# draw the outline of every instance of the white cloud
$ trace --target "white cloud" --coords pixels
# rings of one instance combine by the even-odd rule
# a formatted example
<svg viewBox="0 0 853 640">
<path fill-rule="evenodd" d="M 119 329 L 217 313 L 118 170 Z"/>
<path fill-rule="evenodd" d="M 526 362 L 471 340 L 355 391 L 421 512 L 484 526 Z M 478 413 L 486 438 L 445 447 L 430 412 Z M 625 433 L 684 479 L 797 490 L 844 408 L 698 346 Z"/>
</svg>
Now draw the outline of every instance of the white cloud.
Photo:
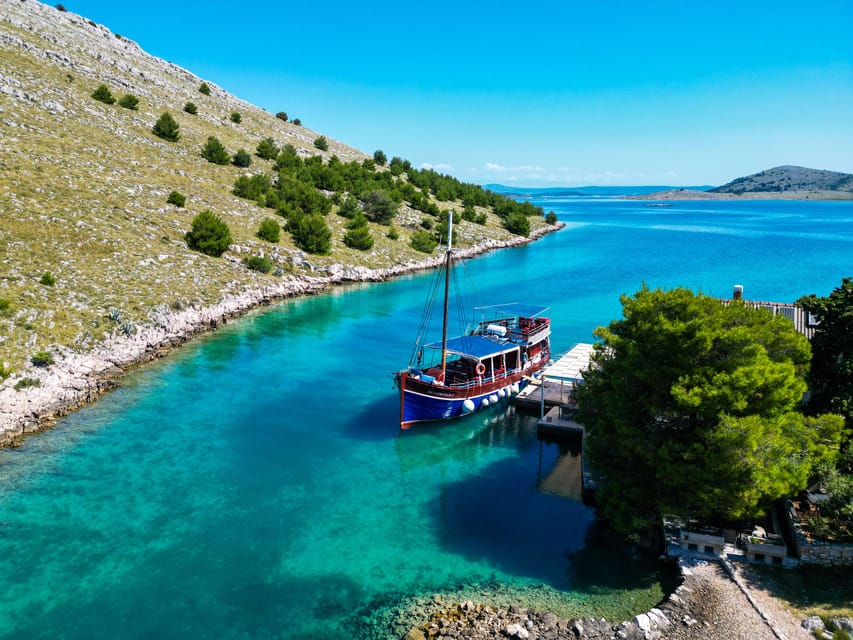
<svg viewBox="0 0 853 640">
<path fill-rule="evenodd" d="M 490 172 L 502 173 L 509 172 L 517 173 L 518 172 L 532 173 L 537 175 L 545 171 L 545 169 L 541 167 L 532 165 L 525 165 L 508 167 L 492 162 L 487 162 L 483 167 L 485 171 Z"/>
</svg>

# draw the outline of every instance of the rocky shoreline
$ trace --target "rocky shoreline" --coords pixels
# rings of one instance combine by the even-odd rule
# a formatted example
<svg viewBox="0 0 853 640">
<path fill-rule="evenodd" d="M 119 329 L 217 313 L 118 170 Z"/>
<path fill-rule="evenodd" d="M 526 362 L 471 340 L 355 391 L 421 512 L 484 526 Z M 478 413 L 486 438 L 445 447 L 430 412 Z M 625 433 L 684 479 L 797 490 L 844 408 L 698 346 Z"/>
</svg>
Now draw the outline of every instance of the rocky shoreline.
<svg viewBox="0 0 853 640">
<path fill-rule="evenodd" d="M 561 619 L 553 613 L 513 606 L 497 607 L 469 600 L 452 604 L 439 595 L 402 605 L 383 629 L 375 629 L 378 637 L 402 638 L 406 640 L 483 640 L 495 638 L 526 640 L 804 640 L 812 636 L 778 601 L 750 587 L 731 564 L 695 559 L 678 559 L 681 583 L 661 604 L 626 621 L 616 622 L 596 617 Z"/>
<path fill-rule="evenodd" d="M 16 378 L 7 379 L 0 387 L 0 446 L 14 446 L 28 435 L 51 427 L 56 419 L 98 399 L 103 393 L 116 386 L 121 378 L 130 368 L 164 356 L 197 334 L 213 330 L 233 318 L 275 301 L 296 296 L 317 294 L 335 285 L 357 282 L 379 282 L 401 275 L 437 267 L 443 260 L 443 256 L 435 256 L 422 261 L 412 261 L 385 269 L 372 269 L 335 264 L 329 267 L 323 276 L 298 276 L 224 297 L 219 303 L 208 307 L 192 308 L 176 311 L 164 305 L 157 308 L 152 322 L 125 336 L 118 329 L 110 338 L 86 353 L 77 353 L 65 348 L 57 350 L 54 364 L 46 368 L 31 367 L 20 375 L 38 380 L 38 385 L 15 389 Z M 563 227 L 562 223 L 537 229 L 528 237 L 515 237 L 503 241 L 489 240 L 468 248 L 453 250 L 457 258 L 470 258 L 493 250 L 526 244 Z"/>
</svg>

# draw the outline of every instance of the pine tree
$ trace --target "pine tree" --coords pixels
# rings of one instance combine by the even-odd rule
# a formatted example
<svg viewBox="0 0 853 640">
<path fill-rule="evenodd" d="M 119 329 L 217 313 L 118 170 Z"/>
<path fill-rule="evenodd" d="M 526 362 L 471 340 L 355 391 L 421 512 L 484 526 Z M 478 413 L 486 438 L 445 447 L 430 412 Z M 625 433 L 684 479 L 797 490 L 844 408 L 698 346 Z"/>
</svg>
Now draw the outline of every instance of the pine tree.
<svg viewBox="0 0 853 640">
<path fill-rule="evenodd" d="M 210 162 L 215 164 L 224 165 L 229 164 L 232 158 L 220 141 L 214 136 L 209 136 L 206 143 L 203 147 L 201 152 L 201 156 Z"/>
<path fill-rule="evenodd" d="M 97 88 L 91 95 L 91 97 L 106 104 L 113 105 L 116 101 L 115 97 L 112 94 L 110 90 L 105 84 L 100 84 Z"/>
<path fill-rule="evenodd" d="M 179 125 L 168 111 L 161 114 L 151 131 L 157 136 L 163 139 L 174 142 L 179 140 L 180 136 Z"/>
<path fill-rule="evenodd" d="M 363 251 L 372 248 L 374 244 L 374 240 L 371 235 L 369 229 L 369 224 L 363 213 L 359 211 L 347 225 L 348 230 L 343 238 L 344 244 L 349 247 Z"/>
</svg>

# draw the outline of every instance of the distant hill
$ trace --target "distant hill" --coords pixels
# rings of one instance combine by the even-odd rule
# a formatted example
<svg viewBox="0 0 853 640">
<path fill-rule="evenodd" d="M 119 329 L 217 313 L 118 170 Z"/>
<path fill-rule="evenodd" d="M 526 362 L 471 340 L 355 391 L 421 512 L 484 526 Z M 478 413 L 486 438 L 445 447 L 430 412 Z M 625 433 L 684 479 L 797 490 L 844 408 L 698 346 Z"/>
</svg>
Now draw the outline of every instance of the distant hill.
<svg viewBox="0 0 853 640">
<path fill-rule="evenodd" d="M 713 188 L 709 185 L 685 187 L 661 186 L 594 186 L 572 187 L 546 187 L 542 188 L 524 187 L 515 187 L 498 184 L 488 184 L 483 187 L 497 193 L 507 195 L 511 197 L 605 197 L 638 196 L 669 190 L 682 189 L 688 189 L 698 191 L 706 191 Z"/>
<path fill-rule="evenodd" d="M 787 165 L 772 168 L 752 175 L 738 178 L 726 184 L 711 190 L 712 193 L 725 193 L 736 194 L 770 192 L 781 193 L 795 191 L 832 191 L 853 192 L 853 174 L 807 168 L 796 166 Z"/>
</svg>

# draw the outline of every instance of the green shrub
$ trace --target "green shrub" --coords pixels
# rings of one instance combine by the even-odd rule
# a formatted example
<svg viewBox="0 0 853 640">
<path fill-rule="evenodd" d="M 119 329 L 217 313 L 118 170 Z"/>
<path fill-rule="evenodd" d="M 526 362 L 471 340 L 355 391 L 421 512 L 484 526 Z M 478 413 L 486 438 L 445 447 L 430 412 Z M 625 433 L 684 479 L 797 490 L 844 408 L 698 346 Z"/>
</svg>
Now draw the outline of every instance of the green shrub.
<svg viewBox="0 0 853 640">
<path fill-rule="evenodd" d="M 40 284 L 47 286 L 53 286 L 56 282 L 55 278 L 48 270 L 41 277 Z"/>
<path fill-rule="evenodd" d="M 240 113 L 235 111 L 230 114 L 230 120 L 234 123 L 238 124 L 242 122 L 242 117 Z"/>
<path fill-rule="evenodd" d="M 296 118 L 292 120 L 292 123 L 297 126 L 301 126 L 302 123 L 301 120 L 302 119 Z"/>
<path fill-rule="evenodd" d="M 39 367 L 47 367 L 54 364 L 54 358 L 49 352 L 45 351 L 40 351 L 31 356 L 31 362 L 34 366 Z"/>
<path fill-rule="evenodd" d="M 17 391 L 25 388 L 32 387 L 39 387 L 41 383 L 39 379 L 28 377 L 24 377 L 17 381 L 13 388 Z"/>
<path fill-rule="evenodd" d="M 167 203 L 175 205 L 180 208 L 184 207 L 186 199 L 184 195 L 176 191 L 172 191 L 169 195 L 167 199 Z"/>
<path fill-rule="evenodd" d="M 272 138 L 268 137 L 261 141 L 256 148 L 256 155 L 261 158 L 265 159 L 274 160 L 281 151 Z"/>
<path fill-rule="evenodd" d="M 11 309 L 12 304 L 10 299 L 4 297 L 0 297 L 0 316 L 4 316 L 8 315 Z"/>
<path fill-rule="evenodd" d="M 399 234 L 397 230 L 392 226 L 391 226 L 388 231 L 386 235 L 387 238 L 391 240 L 395 241 L 399 239 Z"/>
<path fill-rule="evenodd" d="M 218 216 L 214 214 L 208 209 L 198 214 L 192 221 L 192 230 L 185 234 L 185 240 L 190 248 L 215 257 L 221 256 L 231 242 L 230 230 L 225 222 Z"/>
<path fill-rule="evenodd" d="M 198 89 L 200 93 L 204 94 L 209 96 L 211 94 L 211 90 L 209 86 L 206 82 L 202 82 Z"/>
<path fill-rule="evenodd" d="M 281 111 L 276 113 L 276 118 L 286 122 L 288 120 L 288 116 L 286 112 Z"/>
<path fill-rule="evenodd" d="M 550 225 L 552 225 L 556 224 L 557 220 L 557 215 L 554 211 L 550 211 L 545 217 L 546 222 Z"/>
<path fill-rule="evenodd" d="M 277 220 L 270 218 L 265 218 L 260 224 L 257 236 L 262 239 L 274 243 L 280 242 L 280 232 L 281 228 Z"/>
<path fill-rule="evenodd" d="M 97 88 L 91 95 L 91 97 L 106 104 L 113 105 L 116 101 L 115 97 L 112 94 L 110 90 L 105 84 L 100 84 Z"/>
<path fill-rule="evenodd" d="M 373 155 L 373 159 L 375 163 L 381 166 L 387 164 L 387 157 L 385 153 L 381 150 L 376 150 Z"/>
<path fill-rule="evenodd" d="M 12 369 L 9 367 L 7 367 L 5 363 L 0 363 L 0 380 L 4 380 L 12 373 Z"/>
<path fill-rule="evenodd" d="M 368 193 L 364 196 L 364 209 L 365 213 L 370 220 L 379 224 L 388 225 L 396 215 L 398 210 L 398 205 L 385 190 L 375 190 Z"/>
<path fill-rule="evenodd" d="M 235 154 L 232 161 L 233 164 L 238 167 L 245 168 L 250 167 L 252 159 L 250 154 L 244 149 L 239 149 Z"/>
<path fill-rule="evenodd" d="M 429 218 L 424 218 L 420 220 L 420 225 L 423 229 L 427 230 L 431 230 L 433 228 L 433 224 L 431 219 Z"/>
<path fill-rule="evenodd" d="M 413 233 L 411 237 L 411 245 L 415 250 L 426 253 L 433 253 L 438 245 L 438 241 L 433 234 L 425 230 L 418 230 Z"/>
<path fill-rule="evenodd" d="M 362 251 L 371 249 L 374 244 L 374 240 L 370 234 L 368 222 L 363 213 L 358 212 L 347 225 L 348 230 L 343 237 L 343 241 L 346 246 Z"/>
<path fill-rule="evenodd" d="M 234 195 L 247 199 L 258 201 L 262 197 L 271 192 L 272 186 L 271 178 L 265 174 L 258 174 L 250 176 L 241 175 L 236 179 L 233 191 Z"/>
<path fill-rule="evenodd" d="M 309 253 L 324 255 L 329 253 L 331 249 L 331 231 L 322 216 L 318 214 L 296 216 L 295 220 L 289 221 L 289 225 L 295 244 L 300 248 Z"/>
<path fill-rule="evenodd" d="M 121 98 L 118 103 L 121 107 L 131 110 L 138 110 L 139 100 L 135 95 L 127 93 Z"/>
<path fill-rule="evenodd" d="M 183 107 L 183 111 L 187 113 L 192 115 L 196 115 L 198 111 L 197 105 L 189 100 Z"/>
<path fill-rule="evenodd" d="M 513 211 L 504 219 L 503 224 L 504 227 L 513 234 L 528 237 L 530 232 L 530 223 L 528 218 L 523 212 Z"/>
<path fill-rule="evenodd" d="M 163 139 L 174 142 L 179 140 L 180 136 L 179 125 L 168 111 L 160 115 L 151 131 L 157 136 Z"/>
<path fill-rule="evenodd" d="M 272 270 L 272 265 L 270 261 L 267 257 L 255 256 L 251 256 L 244 259 L 244 264 L 251 270 L 257 271 L 266 274 Z"/>
<path fill-rule="evenodd" d="M 344 199 L 339 207 L 338 214 L 346 218 L 354 218 L 360 211 L 358 199 L 348 194 Z"/>
<path fill-rule="evenodd" d="M 396 176 L 400 176 L 405 170 L 405 165 L 403 160 L 399 157 L 394 156 L 391 160 L 389 166 L 392 175 Z M 451 199 L 449 198 L 438 198 L 444 200 Z"/>
<path fill-rule="evenodd" d="M 59 3 L 55 5 L 55 7 L 56 9 L 61 12 L 66 12 L 67 10 L 65 6 L 61 3 Z"/>
<path fill-rule="evenodd" d="M 329 146 L 328 141 L 326 137 L 321 135 L 315 139 L 313 145 L 318 149 L 322 151 L 328 151 Z"/>
<path fill-rule="evenodd" d="M 462 219 L 469 222 L 475 222 L 477 217 L 476 210 L 470 204 L 466 204 L 463 210 Z"/>
<path fill-rule="evenodd" d="M 485 212 L 481 212 L 481 213 L 477 215 L 474 221 L 476 224 L 484 226 L 487 224 L 487 215 Z"/>
<path fill-rule="evenodd" d="M 203 147 L 200 155 L 211 163 L 222 165 L 225 165 L 229 163 L 232 158 L 220 141 L 214 136 L 209 136 L 206 143 Z"/>
</svg>

